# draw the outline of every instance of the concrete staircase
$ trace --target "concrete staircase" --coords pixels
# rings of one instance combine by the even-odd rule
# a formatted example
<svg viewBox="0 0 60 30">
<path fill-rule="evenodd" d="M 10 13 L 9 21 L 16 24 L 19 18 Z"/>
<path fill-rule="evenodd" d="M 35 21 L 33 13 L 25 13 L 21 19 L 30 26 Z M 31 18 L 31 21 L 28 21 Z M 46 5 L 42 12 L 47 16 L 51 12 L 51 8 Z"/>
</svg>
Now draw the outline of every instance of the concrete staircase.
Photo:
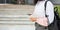
<svg viewBox="0 0 60 30">
<path fill-rule="evenodd" d="M 34 22 L 31 22 L 29 18 L 29 15 L 27 15 L 33 11 L 29 10 L 31 11 L 27 10 L 15 9 L 9 9 L 5 8 L 7 9 L 0 9 L 0 30 L 35 30 Z"/>
</svg>

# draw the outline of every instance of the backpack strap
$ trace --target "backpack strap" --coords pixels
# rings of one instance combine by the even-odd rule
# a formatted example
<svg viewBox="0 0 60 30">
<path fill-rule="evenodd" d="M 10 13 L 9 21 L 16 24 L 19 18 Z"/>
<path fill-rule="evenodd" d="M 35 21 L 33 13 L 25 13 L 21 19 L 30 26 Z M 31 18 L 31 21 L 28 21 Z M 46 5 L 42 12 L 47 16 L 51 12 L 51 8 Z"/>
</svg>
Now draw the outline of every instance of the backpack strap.
<svg viewBox="0 0 60 30">
<path fill-rule="evenodd" d="M 45 17 L 49 18 L 48 17 L 46 13 L 46 9 L 47 3 L 49 1 L 45 1 L 44 7 L 46 8 L 44 8 L 45 12 Z M 48 26 L 46 27 L 45 28 L 45 29 L 49 27 Z M 49 22 L 49 21 L 48 20 L 48 22 Z"/>
<path fill-rule="evenodd" d="M 48 15 L 46 13 L 46 8 L 48 0 L 47 2 L 46 0 L 44 5 L 45 9 L 44 8 L 45 12 L 45 17 L 47 17 L 48 21 L 48 26 L 50 23 L 49 22 Z"/>
<path fill-rule="evenodd" d="M 48 17 L 46 13 L 46 9 L 47 3 L 49 1 L 46 1 L 44 5 L 45 9 L 44 8 L 45 12 L 45 17 Z"/>
</svg>

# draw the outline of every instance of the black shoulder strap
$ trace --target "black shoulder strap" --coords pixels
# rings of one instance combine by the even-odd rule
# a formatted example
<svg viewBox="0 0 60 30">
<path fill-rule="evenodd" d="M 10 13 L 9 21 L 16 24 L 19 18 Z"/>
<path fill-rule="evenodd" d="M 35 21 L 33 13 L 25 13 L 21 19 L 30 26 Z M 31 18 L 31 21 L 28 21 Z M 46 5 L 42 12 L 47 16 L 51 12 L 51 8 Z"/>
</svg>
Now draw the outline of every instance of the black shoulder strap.
<svg viewBox="0 0 60 30">
<path fill-rule="evenodd" d="M 45 6 L 44 4 L 45 8 L 44 11 L 45 9 L 45 17 L 47 17 L 48 19 L 48 15 L 46 14 L 46 10 L 47 2 L 49 1 L 45 1 Z M 48 20 L 48 25 L 49 23 L 49 19 Z"/>
<path fill-rule="evenodd" d="M 48 2 L 47 0 L 44 5 L 45 9 L 44 8 L 45 12 L 45 16 L 47 17 L 46 12 L 47 1 Z"/>
<path fill-rule="evenodd" d="M 45 7 L 44 11 L 45 9 L 45 17 L 49 18 L 48 17 L 47 13 L 46 15 L 46 10 L 47 2 L 49 1 L 45 1 L 44 7 Z M 49 21 L 48 19 L 48 23 L 49 25 Z M 47 26 L 47 28 L 48 28 L 48 27 Z"/>
</svg>

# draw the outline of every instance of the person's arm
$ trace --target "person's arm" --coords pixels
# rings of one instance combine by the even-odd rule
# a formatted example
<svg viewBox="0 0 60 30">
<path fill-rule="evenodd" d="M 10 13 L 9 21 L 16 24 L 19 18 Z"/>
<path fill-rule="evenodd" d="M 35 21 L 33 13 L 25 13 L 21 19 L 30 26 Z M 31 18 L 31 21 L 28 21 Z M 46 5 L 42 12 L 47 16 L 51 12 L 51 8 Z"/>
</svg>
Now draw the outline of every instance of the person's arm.
<svg viewBox="0 0 60 30">
<path fill-rule="evenodd" d="M 51 24 L 53 22 L 54 18 L 54 8 L 53 4 L 49 1 L 47 3 L 46 12 L 48 16 L 49 23 Z"/>
</svg>

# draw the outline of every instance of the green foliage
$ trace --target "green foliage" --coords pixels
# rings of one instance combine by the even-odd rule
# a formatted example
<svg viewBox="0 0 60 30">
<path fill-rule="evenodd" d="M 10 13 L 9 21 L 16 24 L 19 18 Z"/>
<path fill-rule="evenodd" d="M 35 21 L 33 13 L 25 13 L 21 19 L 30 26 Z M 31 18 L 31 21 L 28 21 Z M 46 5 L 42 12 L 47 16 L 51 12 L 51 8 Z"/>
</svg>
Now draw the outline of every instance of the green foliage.
<svg viewBox="0 0 60 30">
<path fill-rule="evenodd" d="M 60 5 L 54 5 L 58 7 L 58 12 L 60 17 Z"/>
</svg>

